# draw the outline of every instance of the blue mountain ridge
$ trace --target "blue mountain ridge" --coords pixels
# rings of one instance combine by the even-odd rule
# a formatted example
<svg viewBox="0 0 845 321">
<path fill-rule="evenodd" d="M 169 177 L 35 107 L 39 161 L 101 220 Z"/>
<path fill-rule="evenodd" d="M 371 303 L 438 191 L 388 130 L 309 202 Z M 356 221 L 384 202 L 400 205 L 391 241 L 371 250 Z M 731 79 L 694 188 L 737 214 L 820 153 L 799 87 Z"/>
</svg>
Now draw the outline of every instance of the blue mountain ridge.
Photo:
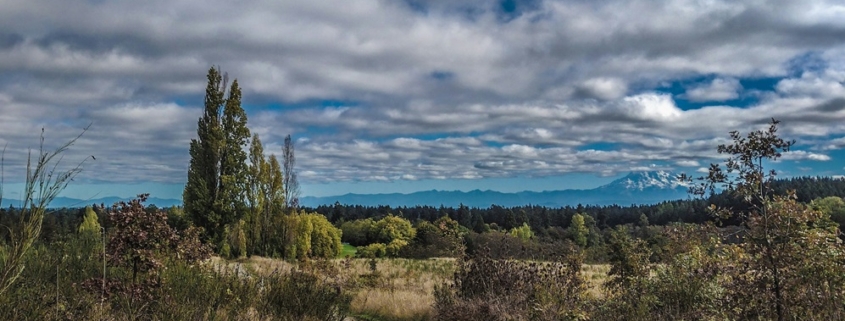
<svg viewBox="0 0 845 321">
<path fill-rule="evenodd" d="M 387 205 L 394 207 L 409 206 L 441 206 L 456 207 L 461 204 L 472 207 L 486 208 L 495 205 L 506 207 L 529 205 L 537 205 L 549 207 L 575 206 L 579 204 L 588 205 L 616 205 L 625 206 L 635 204 L 652 204 L 664 201 L 689 198 L 687 186 L 678 182 L 674 174 L 663 171 L 654 172 L 633 172 L 608 184 L 592 189 L 576 189 L 545 191 L 540 192 L 532 191 L 509 193 L 488 190 L 454 191 L 431 190 L 405 194 L 397 193 L 375 194 L 356 194 L 352 193 L 334 196 L 318 197 L 307 196 L 300 199 L 300 205 L 307 207 L 316 207 L 320 205 L 331 205 L 337 202 L 348 205 L 376 206 Z M 133 198 L 107 197 L 86 200 L 63 197 L 58 197 L 50 204 L 50 208 L 78 208 L 93 204 L 110 206 L 119 201 L 127 201 Z M 182 200 L 151 197 L 146 204 L 161 208 L 182 205 Z M 20 200 L 4 198 L 0 206 L 5 207 L 22 205 Z"/>
<path fill-rule="evenodd" d="M 461 204 L 471 207 L 485 208 L 494 205 L 508 207 L 528 205 L 536 205 L 552 207 L 575 206 L 579 204 L 588 205 L 613 205 L 652 204 L 664 201 L 689 198 L 688 186 L 679 182 L 674 174 L 663 171 L 653 172 L 633 172 L 608 184 L 592 189 L 577 189 L 546 191 L 539 192 L 531 191 L 508 193 L 487 190 L 457 191 L 446 191 L 430 190 L 404 194 L 398 193 L 376 194 L 349 194 L 321 197 L 302 197 L 299 204 L 309 207 L 333 204 L 337 201 L 341 204 L 371 206 L 387 205 L 393 207 L 425 205 L 456 207 Z"/>
<path fill-rule="evenodd" d="M 50 208 L 79 208 L 94 204 L 98 205 L 102 204 L 108 207 L 119 201 L 128 201 L 134 198 L 129 197 L 124 198 L 111 196 L 113 197 L 107 197 L 92 199 L 81 199 L 62 197 L 55 198 L 49 205 Z M 160 208 L 182 205 L 182 201 L 178 199 L 169 199 L 150 197 L 144 205 L 154 205 Z M 3 208 L 14 207 L 19 207 L 23 204 L 20 200 L 3 198 L 1 205 Z"/>
</svg>

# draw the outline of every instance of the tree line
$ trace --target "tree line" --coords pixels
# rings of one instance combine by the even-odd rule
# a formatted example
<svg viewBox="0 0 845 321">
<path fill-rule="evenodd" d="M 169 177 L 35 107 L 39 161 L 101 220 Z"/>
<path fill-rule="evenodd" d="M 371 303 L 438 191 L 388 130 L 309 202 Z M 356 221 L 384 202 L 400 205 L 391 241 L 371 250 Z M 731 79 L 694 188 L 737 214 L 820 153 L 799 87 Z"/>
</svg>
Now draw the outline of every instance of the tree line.
<svg viewBox="0 0 845 321">
<path fill-rule="evenodd" d="M 702 198 L 692 196 L 687 199 L 666 201 L 655 204 L 623 206 L 619 205 L 584 205 L 560 207 L 556 208 L 536 205 L 505 207 L 494 205 L 487 208 L 460 206 L 456 208 L 452 207 L 417 206 L 406 207 L 346 205 L 338 203 L 304 209 L 325 215 L 329 220 L 337 225 L 347 221 L 371 218 L 376 219 L 390 215 L 400 216 L 413 222 L 420 220 L 433 222 L 441 217 L 446 216 L 460 223 L 463 227 L 478 232 L 484 231 L 485 225 L 489 228 L 507 230 L 527 224 L 540 236 L 548 235 L 550 229 L 568 229 L 574 215 L 582 214 L 590 217 L 601 230 L 622 225 L 639 223 L 641 215 L 645 216 L 650 225 L 664 226 L 674 223 L 694 223 L 699 224 L 718 220 L 709 211 L 710 204 L 739 210 L 748 209 L 748 204 L 728 191 L 722 191 Z M 839 198 L 845 197 L 845 179 L 826 177 L 805 177 L 780 178 L 770 182 L 773 192 L 781 195 L 791 190 L 795 192 L 796 200 L 803 203 L 830 197 Z M 845 224 L 845 213 L 836 212 L 831 214 L 833 220 L 841 224 Z M 738 225 L 740 220 L 728 218 L 719 220 L 719 225 Z"/>
</svg>

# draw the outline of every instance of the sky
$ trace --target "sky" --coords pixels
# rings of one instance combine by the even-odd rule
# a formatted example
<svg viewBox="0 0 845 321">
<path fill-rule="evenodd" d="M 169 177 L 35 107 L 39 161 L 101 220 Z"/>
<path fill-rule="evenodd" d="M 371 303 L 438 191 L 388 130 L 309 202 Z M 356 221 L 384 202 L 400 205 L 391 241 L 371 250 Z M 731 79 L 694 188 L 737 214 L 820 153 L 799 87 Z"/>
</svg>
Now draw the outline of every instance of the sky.
<svg viewBox="0 0 845 321">
<path fill-rule="evenodd" d="M 240 84 L 250 129 L 265 143 L 265 152 L 280 155 L 284 136 L 293 136 L 303 195 L 488 189 L 508 192 L 596 187 L 633 171 L 667 170 L 694 173 L 723 158 L 715 152 L 733 129 L 742 132 L 763 128 L 772 117 L 782 121 L 779 133 L 798 144 L 774 166 L 782 176 L 845 175 L 845 6 L 839 1 L 797 0 L 750 1 L 720 0 L 516 0 L 494 1 L 468 0 L 248 0 L 244 1 L 194 0 L 0 0 L 0 144 L 6 147 L 3 159 L 6 197 L 14 198 L 23 179 L 28 150 L 38 149 L 42 127 L 46 149 L 53 148 L 89 128 L 62 158 L 63 167 L 83 162 L 83 171 L 62 195 L 79 198 L 133 195 L 146 192 L 160 198 L 180 198 L 189 162 L 188 147 L 200 117 L 208 68 L 218 66 Z"/>
</svg>

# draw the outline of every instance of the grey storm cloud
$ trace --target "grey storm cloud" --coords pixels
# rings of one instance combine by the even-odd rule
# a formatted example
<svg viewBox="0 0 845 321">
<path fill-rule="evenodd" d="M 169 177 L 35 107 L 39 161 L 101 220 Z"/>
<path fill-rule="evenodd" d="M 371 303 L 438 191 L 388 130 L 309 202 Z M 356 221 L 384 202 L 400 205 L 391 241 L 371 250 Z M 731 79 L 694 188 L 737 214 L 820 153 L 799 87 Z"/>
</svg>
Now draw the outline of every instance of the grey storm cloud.
<svg viewBox="0 0 845 321">
<path fill-rule="evenodd" d="M 714 148 L 730 130 L 757 128 L 773 117 L 784 121 L 784 132 L 815 144 L 817 150 L 791 153 L 788 160 L 830 160 L 824 152 L 842 147 L 841 139 L 824 140 L 845 135 L 845 88 L 844 6 L 836 1 L 550 1 L 519 1 L 508 11 L 489 1 L 339 1 L 150 1 L 14 0 L 3 2 L 0 19 L 0 143 L 6 144 L 10 173 L 29 148 L 37 145 L 40 128 L 46 128 L 49 145 L 75 135 L 86 125 L 93 124 L 68 157 L 97 155 L 96 172 L 88 171 L 80 179 L 109 182 L 184 182 L 188 161 L 188 142 L 194 137 L 208 67 L 219 66 L 242 85 L 252 130 L 261 135 L 269 153 L 278 153 L 283 137 L 289 133 L 298 138 L 301 176 L 307 182 L 554 175 L 571 172 L 615 173 L 662 162 L 691 168 L 714 157 Z M 781 78 L 773 89 L 754 93 L 759 100 L 750 106 L 731 106 L 720 103 L 745 96 L 740 78 Z M 713 81 L 693 85 L 677 96 L 656 91 L 663 83 L 703 77 Z M 677 97 L 703 103 L 703 107 L 685 111 L 676 104 Z M 612 147 L 592 148 L 597 142 Z"/>
</svg>

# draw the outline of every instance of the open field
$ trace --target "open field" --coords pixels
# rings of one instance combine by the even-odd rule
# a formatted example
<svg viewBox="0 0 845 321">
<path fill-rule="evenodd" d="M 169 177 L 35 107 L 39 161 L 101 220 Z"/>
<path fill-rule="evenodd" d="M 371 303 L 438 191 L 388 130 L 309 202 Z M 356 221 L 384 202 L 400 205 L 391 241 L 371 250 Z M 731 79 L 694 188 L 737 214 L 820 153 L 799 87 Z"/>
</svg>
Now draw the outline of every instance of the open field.
<svg viewBox="0 0 845 321">
<path fill-rule="evenodd" d="M 403 321 L 408 320 L 431 320 L 433 316 L 434 297 L 433 292 L 435 285 L 451 282 L 455 269 L 455 259 L 443 258 L 418 260 L 412 259 L 359 259 L 337 259 L 329 261 L 332 265 L 334 277 L 342 279 L 354 290 L 354 298 L 351 305 L 352 316 L 359 320 Z M 216 265 L 218 270 L 237 271 L 246 275 L 268 275 L 272 273 L 287 273 L 298 265 L 314 265 L 314 263 L 292 263 L 281 260 L 255 256 L 244 259 L 227 261 L 214 257 L 210 263 Z M 582 269 L 582 276 L 586 282 L 591 296 L 598 298 L 603 297 L 602 284 L 606 278 L 610 266 L 585 264 Z"/>
</svg>

